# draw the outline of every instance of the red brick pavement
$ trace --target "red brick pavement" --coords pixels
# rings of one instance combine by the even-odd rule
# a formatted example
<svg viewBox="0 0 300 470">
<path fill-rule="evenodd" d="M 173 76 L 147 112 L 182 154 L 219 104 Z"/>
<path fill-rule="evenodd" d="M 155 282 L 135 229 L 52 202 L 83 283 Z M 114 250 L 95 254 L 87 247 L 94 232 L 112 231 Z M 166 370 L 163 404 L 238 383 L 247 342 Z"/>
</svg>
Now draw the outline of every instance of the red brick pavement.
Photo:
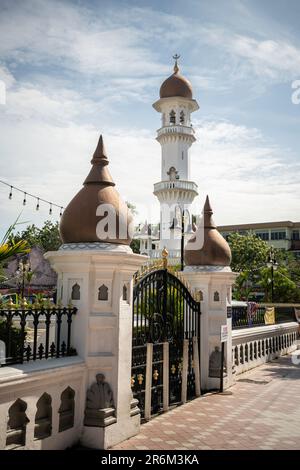
<svg viewBox="0 0 300 470">
<path fill-rule="evenodd" d="M 234 449 L 300 449 L 300 365 L 296 366 L 292 364 L 290 357 L 286 356 L 276 361 L 264 365 L 237 377 L 237 382 L 230 390 L 233 394 L 208 394 L 157 417 L 147 423 L 142 425 L 140 434 L 112 448 L 116 449 L 173 450 Z"/>
</svg>

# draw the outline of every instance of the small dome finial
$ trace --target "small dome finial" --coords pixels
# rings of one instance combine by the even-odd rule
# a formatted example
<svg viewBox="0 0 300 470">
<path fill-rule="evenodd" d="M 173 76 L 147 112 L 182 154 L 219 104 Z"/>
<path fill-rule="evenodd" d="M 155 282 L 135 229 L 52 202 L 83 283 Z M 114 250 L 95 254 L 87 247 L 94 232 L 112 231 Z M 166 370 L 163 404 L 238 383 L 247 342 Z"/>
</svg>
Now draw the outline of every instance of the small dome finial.
<svg viewBox="0 0 300 470">
<path fill-rule="evenodd" d="M 219 232 L 212 218 L 213 213 L 208 196 L 207 195 L 203 211 L 203 218 L 202 223 L 193 236 L 188 241 L 185 248 L 185 262 L 187 266 L 230 266 L 231 260 L 231 251 L 227 242 Z"/>
<path fill-rule="evenodd" d="M 178 73 L 179 69 L 177 61 L 180 57 L 181 56 L 176 53 L 177 54 L 173 55 L 173 59 L 175 60 L 174 68 L 174 72 L 175 74 Z"/>
</svg>

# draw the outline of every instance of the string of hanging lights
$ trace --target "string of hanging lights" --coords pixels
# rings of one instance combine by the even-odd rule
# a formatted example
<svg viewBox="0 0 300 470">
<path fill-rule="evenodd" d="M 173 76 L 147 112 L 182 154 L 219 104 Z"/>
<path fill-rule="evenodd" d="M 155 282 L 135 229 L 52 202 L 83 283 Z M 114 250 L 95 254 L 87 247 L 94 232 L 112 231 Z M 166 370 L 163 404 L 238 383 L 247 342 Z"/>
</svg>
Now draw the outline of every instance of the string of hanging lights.
<svg viewBox="0 0 300 470">
<path fill-rule="evenodd" d="M 49 215 L 52 215 L 53 211 L 53 207 L 57 207 L 60 211 L 59 215 L 62 216 L 62 214 L 64 207 L 53 202 L 47 200 L 35 195 L 21 189 L 4 181 L 0 180 L 0 183 L 10 188 L 9 190 L 9 194 L 8 198 L 11 200 L 13 197 L 13 190 L 15 193 L 15 191 L 23 194 L 23 205 L 24 207 L 27 203 L 27 199 L 28 197 L 32 198 L 36 200 L 36 210 L 38 211 L 40 208 L 40 202 L 42 202 L 46 203 L 49 207 Z"/>
</svg>

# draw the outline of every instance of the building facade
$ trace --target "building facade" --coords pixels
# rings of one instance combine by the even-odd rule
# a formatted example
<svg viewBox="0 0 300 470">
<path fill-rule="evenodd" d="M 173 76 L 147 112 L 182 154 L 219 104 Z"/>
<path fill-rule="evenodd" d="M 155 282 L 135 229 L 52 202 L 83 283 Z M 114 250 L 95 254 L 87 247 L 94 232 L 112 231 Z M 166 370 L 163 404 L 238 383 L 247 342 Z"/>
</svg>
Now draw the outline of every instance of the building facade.
<svg viewBox="0 0 300 470">
<path fill-rule="evenodd" d="M 230 234 L 236 232 L 242 235 L 250 232 L 255 234 L 270 245 L 276 248 L 286 250 L 292 252 L 297 259 L 300 259 L 300 222 L 284 221 L 280 221 L 276 222 L 256 223 L 249 224 L 231 225 L 218 226 L 220 233 L 227 239 Z"/>
</svg>

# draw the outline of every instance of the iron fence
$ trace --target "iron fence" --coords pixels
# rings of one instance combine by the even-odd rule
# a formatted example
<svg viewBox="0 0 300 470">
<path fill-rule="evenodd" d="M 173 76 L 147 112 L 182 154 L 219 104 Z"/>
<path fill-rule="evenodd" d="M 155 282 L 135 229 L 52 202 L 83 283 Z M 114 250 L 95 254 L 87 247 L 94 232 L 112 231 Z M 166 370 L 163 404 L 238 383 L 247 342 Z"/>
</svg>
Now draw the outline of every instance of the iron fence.
<svg viewBox="0 0 300 470">
<path fill-rule="evenodd" d="M 0 365 L 3 366 L 14 364 L 21 364 L 32 360 L 54 358 L 66 356 L 76 355 L 76 351 L 71 344 L 71 335 L 72 321 L 73 317 L 76 313 L 77 309 L 73 307 L 35 308 L 31 306 L 27 308 L 0 308 Z"/>
<path fill-rule="evenodd" d="M 248 306 L 232 306 L 232 328 L 235 329 L 262 326 L 266 325 L 265 319 L 266 307 L 274 307 L 275 313 L 275 324 L 278 324 L 288 322 L 296 322 L 295 306 L 289 305 L 279 305 L 271 304 L 269 305 L 258 305 L 257 310 L 253 313 L 249 312 Z"/>
</svg>

